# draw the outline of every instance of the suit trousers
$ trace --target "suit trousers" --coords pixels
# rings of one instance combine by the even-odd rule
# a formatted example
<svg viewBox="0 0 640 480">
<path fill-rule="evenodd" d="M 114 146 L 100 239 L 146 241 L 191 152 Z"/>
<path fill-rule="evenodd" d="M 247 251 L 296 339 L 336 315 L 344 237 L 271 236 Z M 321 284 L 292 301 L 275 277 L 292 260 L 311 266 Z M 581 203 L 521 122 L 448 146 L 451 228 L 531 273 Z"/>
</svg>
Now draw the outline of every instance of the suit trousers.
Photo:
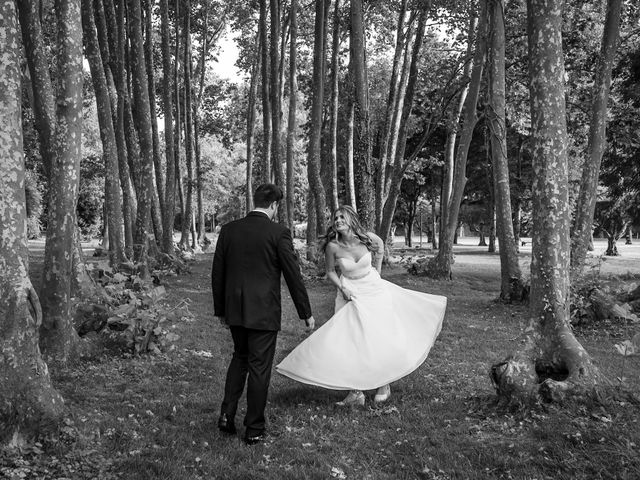
<svg viewBox="0 0 640 480">
<path fill-rule="evenodd" d="M 246 437 L 261 434 L 265 429 L 265 412 L 278 331 L 256 330 L 238 326 L 230 326 L 234 347 L 233 356 L 228 368 L 225 385 L 225 393 L 221 408 L 221 413 L 226 413 L 230 419 L 234 419 L 236 414 L 239 400 L 247 382 L 247 409 L 244 424 L 246 428 Z"/>
</svg>

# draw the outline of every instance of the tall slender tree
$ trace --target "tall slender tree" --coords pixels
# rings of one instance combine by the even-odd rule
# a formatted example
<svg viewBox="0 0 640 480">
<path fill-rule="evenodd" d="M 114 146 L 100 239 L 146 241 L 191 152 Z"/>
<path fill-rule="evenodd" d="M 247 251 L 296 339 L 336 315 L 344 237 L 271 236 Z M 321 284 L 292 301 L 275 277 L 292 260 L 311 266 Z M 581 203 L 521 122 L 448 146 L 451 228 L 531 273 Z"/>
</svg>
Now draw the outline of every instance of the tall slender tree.
<svg viewBox="0 0 640 480">
<path fill-rule="evenodd" d="M 297 132 L 296 118 L 297 110 L 297 97 L 298 93 L 297 82 L 297 19 L 298 11 L 297 0 L 291 0 L 290 11 L 290 39 L 289 62 L 289 105 L 286 148 L 286 184 L 287 224 L 292 233 L 294 229 L 295 174 L 294 169 L 295 165 L 294 148 Z"/>
<path fill-rule="evenodd" d="M 504 301 L 510 301 L 521 300 L 523 287 L 521 274 L 513 229 L 507 150 L 506 119 L 505 42 L 504 13 L 504 0 L 487 0 L 489 4 L 489 10 L 490 28 L 488 54 L 488 77 L 489 97 L 488 122 L 490 131 L 493 183 L 496 213 L 496 222 L 501 264 L 501 289 L 500 298 Z"/>
<path fill-rule="evenodd" d="M 272 107 L 270 94 L 271 86 L 270 68 L 269 47 L 269 34 L 267 18 L 267 0 L 260 0 L 260 7 L 259 26 L 261 49 L 261 85 L 262 107 L 263 129 L 263 182 L 272 182 L 272 115 L 271 111 Z"/>
<path fill-rule="evenodd" d="M 583 268 L 592 234 L 593 221 L 596 203 L 596 196 L 601 162 L 606 145 L 607 107 L 611 83 L 612 70 L 619 33 L 622 0 L 608 0 L 606 17 L 601 45 L 601 49 L 596 68 L 595 79 L 592 92 L 591 118 L 587 151 L 587 157 L 583 167 L 579 195 L 576 206 L 575 222 L 573 230 L 571 252 L 571 267 L 577 273 Z"/>
<path fill-rule="evenodd" d="M 124 245 L 122 233 L 122 201 L 120 190 L 118 172 L 118 154 L 113 123 L 112 106 L 98 39 L 92 0 L 82 0 L 82 17 L 85 47 L 85 55 L 89 63 L 96 99 L 105 168 L 105 209 L 108 231 L 109 256 L 112 264 L 119 265 L 124 259 Z"/>
<path fill-rule="evenodd" d="M 339 101 L 339 69 L 340 65 L 339 61 L 340 37 L 341 24 L 340 19 L 340 0 L 336 0 L 334 6 L 334 11 L 332 33 L 331 76 L 330 117 L 330 122 L 329 131 L 330 135 L 329 148 L 330 153 L 329 166 L 329 190 L 328 195 L 329 207 L 332 212 L 338 207 L 338 157 L 337 153 L 338 133 Z"/>
<path fill-rule="evenodd" d="M 350 61 L 353 65 L 351 86 L 353 98 L 354 124 L 353 135 L 354 169 L 354 175 L 356 186 L 356 198 L 358 213 L 364 227 L 372 230 L 375 220 L 375 197 L 374 170 L 371 152 L 371 138 L 369 112 L 368 77 L 367 73 L 364 16 L 362 0 L 350 0 Z"/>
<path fill-rule="evenodd" d="M 165 190 L 165 207 L 163 219 L 163 251 L 168 254 L 174 254 L 174 245 L 173 238 L 175 211 L 176 181 L 176 161 L 174 147 L 173 92 L 173 78 L 171 62 L 169 13 L 168 0 L 160 0 L 161 22 L 161 40 L 163 75 L 164 132 L 165 150 L 166 183 Z"/>
<path fill-rule="evenodd" d="M 151 210 L 153 182 L 153 145 L 148 85 L 144 53 L 144 44 L 142 34 L 142 15 L 140 0 L 127 0 L 129 36 L 131 45 L 130 56 L 132 75 L 132 91 L 135 102 L 135 120 L 139 136 L 140 152 L 141 153 L 139 174 L 141 187 L 138 193 L 138 207 L 136 219 L 134 242 L 134 258 L 142 265 L 142 273 L 145 273 L 147 265 L 147 246 L 151 215 Z"/>
<path fill-rule="evenodd" d="M 247 212 L 253 209 L 253 174 L 254 160 L 255 126 L 257 110 L 256 106 L 258 79 L 261 69 L 261 49 L 262 47 L 260 27 L 254 43 L 256 47 L 252 63 L 251 70 L 247 115 L 247 120 L 246 159 L 247 163 L 246 172 L 246 196 L 245 207 Z"/>
<path fill-rule="evenodd" d="M 325 23 L 324 19 L 325 11 L 325 0 L 315 0 L 314 44 L 312 86 L 312 106 L 310 118 L 311 127 L 308 150 L 307 169 L 310 191 L 314 201 L 307 203 L 314 206 L 316 224 L 319 232 L 324 232 L 326 201 L 325 191 L 320 174 L 322 125 L 323 115 L 325 62 Z"/>
</svg>

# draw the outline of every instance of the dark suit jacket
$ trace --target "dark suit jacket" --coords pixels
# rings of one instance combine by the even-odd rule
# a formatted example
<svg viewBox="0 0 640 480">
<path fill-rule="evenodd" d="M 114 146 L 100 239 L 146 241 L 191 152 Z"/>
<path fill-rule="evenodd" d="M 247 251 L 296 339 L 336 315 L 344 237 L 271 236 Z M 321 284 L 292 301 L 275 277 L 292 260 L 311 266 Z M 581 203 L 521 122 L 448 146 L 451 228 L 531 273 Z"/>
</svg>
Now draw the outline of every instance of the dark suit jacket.
<svg viewBox="0 0 640 480">
<path fill-rule="evenodd" d="M 280 224 L 272 222 L 263 212 L 249 212 L 245 218 L 228 223 L 221 228 L 215 251 L 212 272 L 212 284 L 215 315 L 224 317 L 227 325 L 262 330 L 281 330 L 281 274 L 283 274 L 300 318 L 305 320 L 312 315 L 307 293 L 303 283 L 289 230 Z"/>
</svg>

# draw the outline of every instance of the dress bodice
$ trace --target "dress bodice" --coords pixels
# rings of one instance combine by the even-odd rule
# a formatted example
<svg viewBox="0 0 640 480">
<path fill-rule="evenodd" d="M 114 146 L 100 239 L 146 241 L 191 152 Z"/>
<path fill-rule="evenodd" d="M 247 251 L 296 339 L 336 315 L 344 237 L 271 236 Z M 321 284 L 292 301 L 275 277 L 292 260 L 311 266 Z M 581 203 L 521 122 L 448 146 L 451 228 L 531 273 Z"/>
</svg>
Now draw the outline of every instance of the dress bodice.
<svg viewBox="0 0 640 480">
<path fill-rule="evenodd" d="M 371 269 L 371 252 L 367 251 L 364 255 L 357 260 L 358 261 L 346 257 L 338 258 L 336 261 L 343 275 L 347 277 L 359 277 L 368 273 Z"/>
</svg>

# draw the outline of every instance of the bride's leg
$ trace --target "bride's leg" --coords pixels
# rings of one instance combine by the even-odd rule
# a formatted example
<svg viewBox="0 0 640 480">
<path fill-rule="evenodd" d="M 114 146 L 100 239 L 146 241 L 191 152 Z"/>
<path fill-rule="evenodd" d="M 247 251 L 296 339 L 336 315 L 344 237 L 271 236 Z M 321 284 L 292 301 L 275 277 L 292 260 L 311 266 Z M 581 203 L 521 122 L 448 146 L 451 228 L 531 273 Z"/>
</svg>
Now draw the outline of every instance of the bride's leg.
<svg viewBox="0 0 640 480">
<path fill-rule="evenodd" d="M 377 403 L 380 403 L 385 401 L 388 400 L 391 394 L 390 385 L 388 384 L 378 388 L 374 397 L 374 401 Z"/>
<path fill-rule="evenodd" d="M 351 390 L 347 396 L 342 401 L 336 402 L 336 405 L 341 406 L 364 406 L 365 402 L 365 397 L 363 392 L 359 390 Z"/>
</svg>

